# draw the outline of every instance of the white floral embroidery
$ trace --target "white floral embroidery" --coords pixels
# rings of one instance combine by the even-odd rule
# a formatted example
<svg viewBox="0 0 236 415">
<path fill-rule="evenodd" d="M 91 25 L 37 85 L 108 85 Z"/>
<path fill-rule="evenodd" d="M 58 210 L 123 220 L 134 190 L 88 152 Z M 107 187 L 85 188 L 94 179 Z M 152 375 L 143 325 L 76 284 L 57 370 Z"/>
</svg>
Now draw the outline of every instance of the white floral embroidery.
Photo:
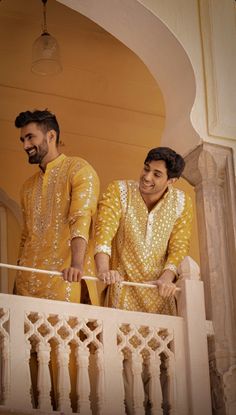
<svg viewBox="0 0 236 415">
<path fill-rule="evenodd" d="M 178 189 L 177 192 L 177 204 L 176 211 L 177 217 L 180 217 L 184 209 L 185 203 L 185 193 Z"/>
<path fill-rule="evenodd" d="M 152 211 L 150 214 L 149 212 L 148 218 L 146 232 L 146 243 L 149 244 L 152 242 L 153 225 L 154 215 L 154 214 Z"/>
<path fill-rule="evenodd" d="M 168 270 L 173 271 L 176 276 L 177 274 L 177 267 L 176 266 L 172 264 L 169 264 L 165 266 L 164 269 L 164 270 Z"/>
<path fill-rule="evenodd" d="M 94 252 L 96 253 L 94 254 L 99 253 L 100 253 L 100 252 L 108 254 L 110 257 L 111 255 L 111 248 L 106 245 L 97 245 L 95 248 Z"/>
<path fill-rule="evenodd" d="M 120 192 L 121 203 L 123 211 L 124 212 L 126 212 L 127 206 L 127 185 L 125 181 L 119 181 L 118 184 Z"/>
</svg>

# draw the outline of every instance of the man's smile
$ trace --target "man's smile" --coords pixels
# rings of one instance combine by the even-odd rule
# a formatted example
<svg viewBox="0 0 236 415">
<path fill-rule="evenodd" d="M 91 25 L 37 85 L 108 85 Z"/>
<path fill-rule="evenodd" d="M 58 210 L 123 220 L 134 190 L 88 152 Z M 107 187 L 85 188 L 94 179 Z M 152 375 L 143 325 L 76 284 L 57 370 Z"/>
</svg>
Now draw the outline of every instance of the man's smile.
<svg viewBox="0 0 236 415">
<path fill-rule="evenodd" d="M 142 180 L 141 182 L 141 186 L 145 188 L 150 189 L 154 187 L 154 184 L 147 183 Z"/>
<path fill-rule="evenodd" d="M 33 149 L 27 149 L 26 151 L 29 156 L 31 156 L 37 153 L 37 149 L 35 148 L 31 148 Z"/>
</svg>

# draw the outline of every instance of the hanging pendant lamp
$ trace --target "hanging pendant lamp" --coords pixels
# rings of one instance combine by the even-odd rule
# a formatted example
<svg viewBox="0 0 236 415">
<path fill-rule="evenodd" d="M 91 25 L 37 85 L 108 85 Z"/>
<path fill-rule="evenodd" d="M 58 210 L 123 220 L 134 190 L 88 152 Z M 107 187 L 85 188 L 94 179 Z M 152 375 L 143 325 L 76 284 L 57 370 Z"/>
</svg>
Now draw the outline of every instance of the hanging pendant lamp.
<svg viewBox="0 0 236 415">
<path fill-rule="evenodd" d="M 31 69 L 33 73 L 44 76 L 49 75 L 54 75 L 59 73 L 62 71 L 62 67 L 60 59 L 60 53 L 59 46 L 57 41 L 54 37 L 50 35 L 47 29 L 46 12 L 46 6 L 47 0 L 42 0 L 43 6 L 43 30 L 41 35 L 37 38 L 33 44 L 32 51 L 32 64 Z"/>
</svg>

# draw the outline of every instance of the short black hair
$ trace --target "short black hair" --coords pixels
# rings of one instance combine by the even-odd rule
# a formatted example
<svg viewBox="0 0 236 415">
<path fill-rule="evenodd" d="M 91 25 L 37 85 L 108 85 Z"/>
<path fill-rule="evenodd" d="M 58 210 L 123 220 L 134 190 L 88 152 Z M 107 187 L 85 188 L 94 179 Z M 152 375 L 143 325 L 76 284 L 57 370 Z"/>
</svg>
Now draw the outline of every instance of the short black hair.
<svg viewBox="0 0 236 415">
<path fill-rule="evenodd" d="M 150 162 L 154 160 L 161 160 L 165 161 L 167 172 L 168 179 L 173 178 L 179 178 L 184 170 L 185 164 L 183 157 L 170 148 L 166 147 L 156 147 L 158 148 L 154 148 L 149 151 L 144 162 L 145 164 Z"/>
<path fill-rule="evenodd" d="M 56 145 L 59 145 L 60 130 L 58 122 L 55 115 L 51 112 L 46 109 L 44 110 L 34 110 L 33 112 L 29 111 L 22 112 L 16 117 L 15 121 L 15 125 L 17 128 L 21 128 L 32 122 L 37 124 L 45 132 L 47 132 L 51 130 L 55 130 L 57 136 L 56 139 Z"/>
</svg>

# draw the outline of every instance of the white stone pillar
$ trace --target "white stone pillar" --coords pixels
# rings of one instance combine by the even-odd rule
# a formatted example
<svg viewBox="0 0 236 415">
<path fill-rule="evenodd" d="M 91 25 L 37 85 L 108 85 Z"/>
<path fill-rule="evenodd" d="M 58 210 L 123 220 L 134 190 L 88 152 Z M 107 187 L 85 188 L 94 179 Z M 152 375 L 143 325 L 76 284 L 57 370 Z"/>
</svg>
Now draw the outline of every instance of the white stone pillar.
<svg viewBox="0 0 236 415">
<path fill-rule="evenodd" d="M 213 414 L 231 414 L 236 404 L 236 372 L 235 368 L 236 358 L 236 332 L 235 328 L 236 304 L 236 280 L 235 276 L 236 268 L 236 211 L 235 178 L 232 149 L 225 147 L 204 142 L 185 157 L 186 165 L 183 176 L 195 187 L 198 225 L 201 268 L 201 275 L 204 282 L 206 310 L 207 318 L 212 320 L 215 334 L 209 342 L 209 352 Z"/>
</svg>

